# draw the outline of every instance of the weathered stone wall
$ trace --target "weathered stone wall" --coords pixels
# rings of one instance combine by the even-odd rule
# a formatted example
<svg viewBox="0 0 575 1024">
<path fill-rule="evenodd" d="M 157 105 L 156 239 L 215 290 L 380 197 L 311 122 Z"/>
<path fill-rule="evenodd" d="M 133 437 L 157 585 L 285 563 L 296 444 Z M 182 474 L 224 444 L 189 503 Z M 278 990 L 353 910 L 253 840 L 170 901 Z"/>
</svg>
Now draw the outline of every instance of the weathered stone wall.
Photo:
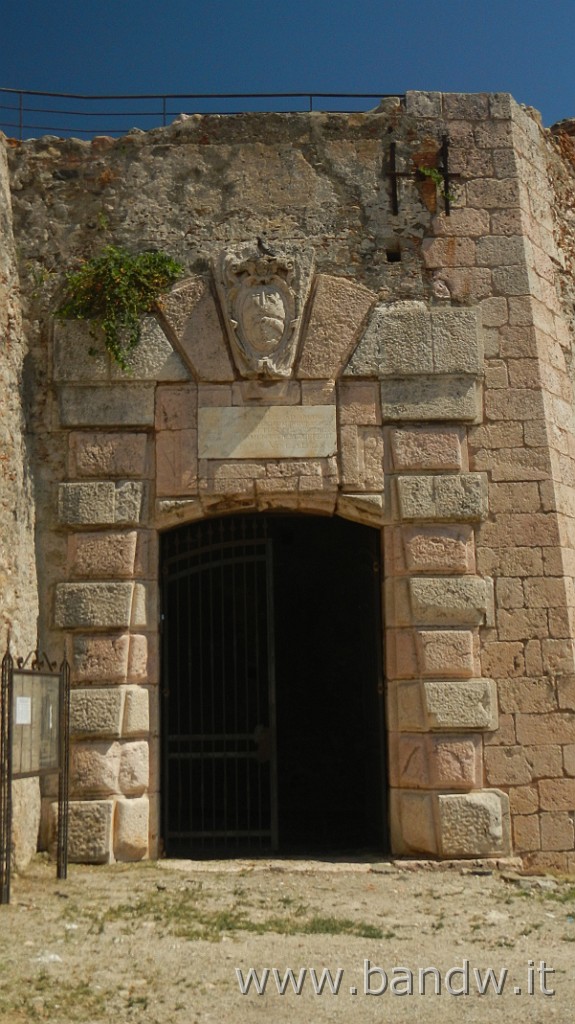
<svg viewBox="0 0 575 1024">
<path fill-rule="evenodd" d="M 5 148 L 1 148 L 0 156 L 0 491 L 0 657 L 4 655 L 9 636 L 13 655 L 25 655 L 36 646 L 37 615 L 36 562 L 34 535 L 35 511 L 35 491 L 29 454 L 29 437 L 26 430 L 25 411 L 30 397 L 24 386 L 26 345 L 22 330 L 19 283 L 12 226 L 12 209 Z M 13 787 L 13 840 L 16 865 L 24 865 L 36 848 L 40 817 L 40 794 L 38 781 L 34 779 L 17 780 Z"/>
<path fill-rule="evenodd" d="M 561 193 L 570 174 L 535 119 L 503 94 L 469 96 L 411 93 L 365 115 L 256 115 L 190 118 L 165 129 L 90 142 L 48 138 L 11 147 L 12 194 L 33 379 L 33 424 L 42 630 L 55 646 L 66 633 L 73 674 L 72 855 L 81 860 L 130 859 L 156 853 L 158 837 L 158 530 L 225 511 L 279 509 L 346 517 L 381 527 L 385 570 L 384 602 L 392 845 L 394 852 L 451 857 L 519 853 L 532 868 L 574 869 L 573 588 L 571 334 L 558 290 L 566 259 L 558 242 L 549 167 Z M 134 250 L 158 246 L 183 261 L 188 274 L 144 325 L 142 342 L 128 376 L 113 365 L 81 324 L 52 324 L 63 270 L 111 241 Z M 233 340 L 217 269 L 222 251 L 258 255 L 257 236 L 300 267 L 302 316 L 293 367 L 285 378 L 253 379 L 234 363 Z M 239 434 L 263 415 L 277 425 L 322 423 L 322 440 L 301 451 L 262 447 L 261 433 L 240 451 L 226 441 L 230 422 Z M 438 165 L 443 136 L 448 136 L 454 196 L 449 216 L 436 183 L 415 169 Z M 390 173 L 393 141 L 398 172 L 398 209 L 395 213 Z"/>
</svg>

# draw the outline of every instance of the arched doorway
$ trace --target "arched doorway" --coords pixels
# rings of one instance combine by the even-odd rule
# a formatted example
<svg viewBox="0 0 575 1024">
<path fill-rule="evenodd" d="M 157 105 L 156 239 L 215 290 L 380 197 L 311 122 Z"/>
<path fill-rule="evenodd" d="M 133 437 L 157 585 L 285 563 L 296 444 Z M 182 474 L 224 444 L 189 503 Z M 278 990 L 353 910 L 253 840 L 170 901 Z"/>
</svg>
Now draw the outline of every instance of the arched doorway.
<svg viewBox="0 0 575 1024">
<path fill-rule="evenodd" d="M 162 831 L 167 856 L 238 856 L 248 853 L 334 853 L 387 848 L 383 704 L 381 674 L 380 560 L 379 531 L 341 519 L 264 514 L 223 517 L 177 528 L 162 536 Z"/>
</svg>

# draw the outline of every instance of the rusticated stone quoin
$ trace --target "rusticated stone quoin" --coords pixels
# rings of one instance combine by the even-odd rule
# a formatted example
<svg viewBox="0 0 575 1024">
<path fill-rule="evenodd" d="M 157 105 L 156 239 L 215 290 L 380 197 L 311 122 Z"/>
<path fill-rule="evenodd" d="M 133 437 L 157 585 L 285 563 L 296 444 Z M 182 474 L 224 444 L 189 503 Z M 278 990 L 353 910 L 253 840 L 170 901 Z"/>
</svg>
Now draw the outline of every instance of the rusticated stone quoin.
<svg viewBox="0 0 575 1024">
<path fill-rule="evenodd" d="M 575 165 L 571 132 L 560 124 L 549 131 L 505 94 L 409 93 L 362 114 L 258 114 L 194 118 L 106 143 L 54 138 L 0 143 L 0 330 L 0 387 L 4 400 L 0 429 L 0 623 L 18 656 L 40 644 L 55 661 L 65 652 L 72 668 L 70 858 L 98 863 L 158 856 L 164 839 L 157 807 L 169 801 L 160 767 L 165 753 L 160 706 L 179 686 L 169 650 L 160 651 L 164 532 L 237 514 L 313 516 L 319 525 L 336 516 L 379 531 L 369 554 L 369 594 L 342 594 L 335 622 L 317 638 L 295 591 L 276 600 L 295 650 L 309 653 L 308 631 L 333 667 L 345 645 L 363 651 L 369 641 L 351 622 L 352 602 L 380 622 L 383 675 L 371 681 L 386 707 L 390 819 L 379 852 L 441 858 L 521 856 L 526 869 L 575 872 L 575 530 L 574 355 L 572 310 L 575 304 Z M 126 371 L 115 364 L 93 324 L 54 317 L 65 271 L 101 248 L 93 229 L 106 209 L 106 242 L 137 252 L 155 246 L 181 262 L 183 275 L 142 320 L 141 340 Z M 14 789 L 16 863 L 21 866 L 36 846 L 54 846 L 56 779 Z M 251 671 L 262 651 L 242 649 L 236 635 L 224 671 Z M 442 168 L 441 139 L 447 139 L 450 201 L 418 167 Z M 323 702 L 321 752 L 347 749 Z M 345 683 L 332 671 L 332 706 L 346 706 Z M 278 755 L 296 758 L 296 736 Z M 181 675 L 193 687 L 198 676 L 183 665 Z M 185 663 L 190 651 L 182 639 L 177 656 Z"/>
</svg>

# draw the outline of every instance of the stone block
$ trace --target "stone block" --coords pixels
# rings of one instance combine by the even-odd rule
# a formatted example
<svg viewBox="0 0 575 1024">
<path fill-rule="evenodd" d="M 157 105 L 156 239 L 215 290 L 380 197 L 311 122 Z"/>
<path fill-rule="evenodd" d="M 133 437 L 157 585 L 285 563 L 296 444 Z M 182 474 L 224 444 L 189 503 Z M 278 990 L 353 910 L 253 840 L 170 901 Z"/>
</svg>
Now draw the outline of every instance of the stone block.
<svg viewBox="0 0 575 1024">
<path fill-rule="evenodd" d="M 383 455 L 383 436 L 379 427 L 358 427 L 349 425 L 340 427 L 340 449 L 342 485 L 344 489 L 374 491 L 382 491 L 384 486 Z"/>
<path fill-rule="evenodd" d="M 513 821 L 514 848 L 518 853 L 522 853 L 541 849 L 540 820 L 538 814 L 530 814 L 528 815 L 515 815 Z"/>
<path fill-rule="evenodd" d="M 129 799 L 119 799 L 116 803 L 114 837 L 114 856 L 119 861 L 132 861 L 139 860 L 147 856 L 148 852 L 149 820 L 149 802 L 147 796 Z"/>
<path fill-rule="evenodd" d="M 564 811 L 575 812 L 575 779 L 571 778 L 556 778 L 554 779 L 544 779 L 540 780 L 539 784 L 540 806 L 542 810 L 549 811 Z"/>
<path fill-rule="evenodd" d="M 72 689 L 70 704 L 70 731 L 72 736 L 103 737 L 119 738 L 122 730 L 122 723 L 124 700 L 123 688 L 117 687 L 99 688 L 95 687 Z"/>
<path fill-rule="evenodd" d="M 564 748 L 557 743 L 544 743 L 539 746 L 525 746 L 524 751 L 534 778 L 552 778 L 556 777 L 560 778 L 563 774 L 563 754 Z"/>
<path fill-rule="evenodd" d="M 127 355 L 127 369 L 123 370 L 114 361 L 111 366 L 111 378 L 116 380 L 137 381 L 178 381 L 190 379 L 190 372 L 174 349 L 157 321 L 149 316 L 142 321 L 140 341 Z"/>
<path fill-rule="evenodd" d="M 479 178 L 469 182 L 466 187 L 467 199 L 467 205 L 472 208 L 484 209 L 488 210 L 507 207 L 512 208 L 521 206 L 521 200 L 518 179 L 483 179 Z"/>
<path fill-rule="evenodd" d="M 442 298 L 449 296 L 452 302 L 464 306 L 469 306 L 478 302 L 492 294 L 491 270 L 487 268 L 478 268 L 473 266 L 455 267 L 445 267 L 436 269 L 433 273 L 433 291 Z"/>
<path fill-rule="evenodd" d="M 481 313 L 481 323 L 484 328 L 496 328 L 502 326 L 507 323 L 510 312 L 508 314 L 508 303 L 506 298 L 502 297 L 493 297 L 483 300 L 480 305 Z"/>
<path fill-rule="evenodd" d="M 401 518 L 406 521 L 424 520 L 437 520 L 474 521 L 482 519 L 487 513 L 487 479 L 484 473 L 463 473 L 456 476 L 404 476 L 397 479 L 399 505 Z"/>
<path fill-rule="evenodd" d="M 319 274 L 316 279 L 311 305 L 309 324 L 305 336 L 298 374 L 301 379 L 335 379 L 347 362 L 357 342 L 359 332 L 376 297 L 375 293 L 360 285 L 341 277 L 335 277 Z"/>
<path fill-rule="evenodd" d="M 431 269 L 437 269 L 447 267 L 475 266 L 475 241 L 468 238 L 455 236 L 441 237 L 426 239 L 422 242 L 421 249 L 425 267 Z"/>
<path fill-rule="evenodd" d="M 391 830 L 392 852 L 401 855 L 412 852 L 434 856 L 438 854 L 434 801 L 434 794 L 401 790 L 391 790 Z"/>
<path fill-rule="evenodd" d="M 408 571 L 414 573 L 430 572 L 463 573 L 472 572 L 474 567 L 474 538 L 472 526 L 454 526 L 440 527 L 403 527 L 403 540 L 405 564 Z"/>
<path fill-rule="evenodd" d="M 443 93 L 443 115 L 451 120 L 464 121 L 486 120 L 489 115 L 489 106 L 490 94 L 486 93 Z"/>
<path fill-rule="evenodd" d="M 566 744 L 562 749 L 563 751 L 563 757 L 565 774 L 571 777 L 575 776 L 575 743 Z"/>
<path fill-rule="evenodd" d="M 129 737 L 148 734 L 150 727 L 149 698 L 149 693 L 146 688 L 139 686 L 126 687 L 122 733 L 124 737 Z"/>
<path fill-rule="evenodd" d="M 338 398 L 339 422 L 343 425 L 349 424 L 360 425 L 377 425 L 381 424 L 379 388 L 376 382 L 347 380 L 339 381 Z"/>
<path fill-rule="evenodd" d="M 421 675 L 428 678 L 471 678 L 475 672 L 475 659 L 474 636 L 470 630 L 439 630 L 418 630 L 416 634 L 416 647 L 419 670 Z"/>
<path fill-rule="evenodd" d="M 431 325 L 434 371 L 443 374 L 481 374 L 483 370 L 483 347 L 481 337 L 479 319 L 476 311 L 472 309 L 447 308 L 449 309 L 431 309 Z"/>
<path fill-rule="evenodd" d="M 154 422 L 154 385 L 143 385 L 126 383 L 96 387 L 84 386 L 80 387 L 64 386 L 60 392 L 60 413 L 62 425 L 67 427 L 152 426 Z"/>
<path fill-rule="evenodd" d="M 389 378 L 381 383 L 382 419 L 390 422 L 435 420 L 448 421 L 479 422 L 482 413 L 481 406 L 481 390 L 477 378 L 469 376 L 415 376 L 411 378 Z"/>
<path fill-rule="evenodd" d="M 398 780 L 400 786 L 406 788 L 429 788 L 430 784 L 428 752 L 425 735 L 403 735 L 399 734 L 397 748 L 397 758 Z"/>
<path fill-rule="evenodd" d="M 478 678 L 458 681 L 444 680 L 423 680 L 422 685 L 424 706 L 430 728 L 436 731 L 468 730 L 479 731 L 495 731 L 498 725 L 497 694 L 495 681 L 483 678 Z"/>
<path fill-rule="evenodd" d="M 146 454 L 148 437 L 143 433 L 102 433 L 70 432 L 70 449 L 71 475 L 89 477 L 141 477 L 147 475 Z"/>
<path fill-rule="evenodd" d="M 133 591 L 133 583 L 70 583 L 58 584 L 56 591 L 55 616 L 55 625 L 60 628 L 69 629 L 79 629 L 88 627 L 117 628 L 129 626 Z"/>
<path fill-rule="evenodd" d="M 518 746 L 492 746 L 485 749 L 485 758 L 486 780 L 492 786 L 506 786 L 529 785 L 532 780 L 532 771 L 524 750 Z"/>
<path fill-rule="evenodd" d="M 128 680 L 132 682 L 155 681 L 151 678 L 152 670 L 148 663 L 151 659 L 149 649 L 149 641 L 147 636 L 140 634 L 132 634 L 130 637 L 130 642 L 127 671 Z"/>
<path fill-rule="evenodd" d="M 109 863 L 112 858 L 112 824 L 114 805 L 112 800 L 77 801 L 73 800 L 70 804 L 68 845 L 70 862 L 79 863 Z"/>
<path fill-rule="evenodd" d="M 77 797 L 118 793 L 120 762 L 120 744 L 116 742 L 92 742 L 86 743 L 76 743 L 71 746 L 70 767 L 70 786 L 72 795 Z"/>
<path fill-rule="evenodd" d="M 573 850 L 575 837 L 573 820 L 571 814 L 564 812 L 541 813 L 540 819 L 541 837 L 541 849 L 546 850 Z"/>
<path fill-rule="evenodd" d="M 414 624 L 445 626 L 477 626 L 485 622 L 487 603 L 487 593 L 485 581 L 479 577 L 464 576 L 460 577 L 416 577 L 409 580 L 411 608 Z"/>
<path fill-rule="evenodd" d="M 128 481 L 115 483 L 107 481 L 105 482 L 65 483 L 59 485 L 58 500 L 58 511 L 59 521 L 65 525 L 89 525 L 137 524 L 141 517 L 144 498 L 144 484 L 133 481 Z"/>
<path fill-rule="evenodd" d="M 115 510 L 114 520 L 115 524 L 137 525 L 145 515 L 146 488 L 144 484 L 132 481 L 116 483 Z"/>
<path fill-rule="evenodd" d="M 384 519 L 384 502 L 382 494 L 342 494 L 337 500 L 337 514 L 343 518 L 373 526 L 382 526 Z"/>
<path fill-rule="evenodd" d="M 168 334 L 177 344 L 178 350 L 185 361 L 193 370 L 194 375 L 198 380 L 213 382 L 234 381 L 234 374 L 216 305 L 207 279 L 198 277 L 181 283 L 163 298 L 159 320 L 168 327 Z"/>
<path fill-rule="evenodd" d="M 429 92 L 407 91 L 405 97 L 406 111 L 416 117 L 431 118 L 441 118 L 442 112 L 442 93 L 438 92 Z"/>
<path fill-rule="evenodd" d="M 427 738 L 429 754 L 430 784 L 437 789 L 472 789 L 480 786 L 482 781 L 482 749 L 480 736 L 431 736 Z"/>
<path fill-rule="evenodd" d="M 399 679 L 407 679 L 419 676 L 420 672 L 416 649 L 416 639 L 413 631 L 406 629 L 390 629 L 387 622 L 385 650 L 388 678 Z M 386 614 L 388 610 L 386 605 Z"/>
<path fill-rule="evenodd" d="M 158 432 L 156 436 L 156 483 L 158 496 L 197 494 L 198 486 L 197 430 L 171 430 Z"/>
<path fill-rule="evenodd" d="M 121 756 L 119 768 L 119 781 L 120 791 L 125 795 L 139 795 L 147 789 L 149 781 L 149 750 L 148 743 L 144 741 L 125 742 L 121 748 Z"/>
<path fill-rule="evenodd" d="M 69 565 L 74 574 L 78 576 L 98 578 L 115 577 L 131 577 L 134 573 L 137 539 L 137 532 L 117 532 L 72 534 L 69 539 Z"/>
<path fill-rule="evenodd" d="M 501 792 L 493 790 L 464 794 L 439 794 L 438 799 L 438 823 L 440 852 L 445 857 L 485 857 L 509 854 L 510 850 L 510 822 L 508 796 Z"/>
<path fill-rule="evenodd" d="M 510 790 L 509 794 L 510 800 L 510 810 L 512 815 L 532 814 L 537 812 L 539 807 L 539 800 L 536 786 L 531 785 L 529 786 L 513 786 Z"/>
<path fill-rule="evenodd" d="M 87 525 L 110 524 L 114 522 L 115 512 L 115 485 L 111 482 L 92 482 L 90 483 L 64 483 L 59 485 L 58 494 L 58 516 L 60 523 L 67 525 Z"/>
<path fill-rule="evenodd" d="M 177 431 L 197 429 L 198 388 L 194 383 L 187 386 L 158 386 L 156 394 L 156 404 L 155 423 L 157 431 Z M 226 398 L 225 405 L 231 405 L 231 397 L 228 387 L 220 390 L 224 391 Z M 220 404 L 214 400 L 213 405 Z"/>
<path fill-rule="evenodd" d="M 462 466 L 462 453 L 461 449 L 462 431 L 455 427 L 414 427 L 390 430 L 390 438 L 394 470 L 460 470 Z"/>
<path fill-rule="evenodd" d="M 122 682 L 126 680 L 128 669 L 128 655 L 130 647 L 130 638 L 128 634 L 112 636 L 101 635 L 89 636 L 77 635 L 73 637 L 72 646 L 72 679 L 78 682 Z M 132 643 L 137 638 L 132 637 Z"/>
<path fill-rule="evenodd" d="M 135 628 L 155 628 L 159 620 L 158 605 L 158 590 L 156 585 L 150 582 L 134 582 L 134 589 L 132 606 L 131 625 Z"/>
<path fill-rule="evenodd" d="M 397 728 L 403 731 L 422 732 L 427 731 L 427 722 L 423 703 L 421 687 L 419 681 L 400 680 L 388 682 L 388 690 L 392 714 L 397 719 Z"/>
<path fill-rule="evenodd" d="M 366 328 L 364 334 L 346 368 L 346 375 L 369 377 L 409 377 L 433 372 L 433 360 L 430 321 L 429 313 L 425 304 L 418 301 L 404 301 L 388 304 L 381 304 L 375 307 Z"/>
<path fill-rule="evenodd" d="M 328 405 L 336 403 L 336 387 L 334 381 L 315 380 L 301 381 L 301 403 L 303 406 L 310 405 L 320 405 L 324 404 Z M 376 399 L 377 409 L 379 409 L 379 395 L 377 390 L 377 386 L 374 382 L 372 386 L 376 394 Z M 381 423 L 381 417 L 373 420 L 373 422 Z M 372 419 L 367 419 L 363 422 L 372 422 Z"/>
<path fill-rule="evenodd" d="M 478 239 L 476 248 L 477 258 L 477 264 L 481 266 L 504 267 L 522 263 L 526 260 L 525 244 L 523 238 L 519 236 L 493 235 Z"/>
<path fill-rule="evenodd" d="M 55 320 L 54 325 L 54 381 L 83 381 L 89 383 L 95 380 L 108 380 L 110 371 L 110 358 L 106 350 L 102 333 L 94 326 L 84 321 L 74 320 Z"/>
</svg>

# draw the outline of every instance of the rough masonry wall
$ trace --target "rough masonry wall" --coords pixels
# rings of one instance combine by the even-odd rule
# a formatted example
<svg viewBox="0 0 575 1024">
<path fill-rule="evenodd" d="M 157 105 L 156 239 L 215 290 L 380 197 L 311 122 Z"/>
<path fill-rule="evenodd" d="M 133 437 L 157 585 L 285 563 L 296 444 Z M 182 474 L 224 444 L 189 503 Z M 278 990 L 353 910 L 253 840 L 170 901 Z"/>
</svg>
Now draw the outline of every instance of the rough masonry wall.
<svg viewBox="0 0 575 1024">
<path fill-rule="evenodd" d="M 572 345 L 555 283 L 562 259 L 554 241 L 548 141 L 536 122 L 507 96 L 411 93 L 365 115 L 256 115 L 190 118 L 163 129 L 89 143 L 48 138 L 11 147 L 13 201 L 34 378 L 32 415 L 41 565 L 41 624 L 55 646 L 67 633 L 74 685 L 72 853 L 78 859 L 134 858 L 157 852 L 158 743 L 157 532 L 174 524 L 234 510 L 279 508 L 355 519 L 382 527 L 392 845 L 394 852 L 449 857 L 521 853 L 531 867 L 572 870 L 575 788 L 573 704 L 571 459 L 573 440 L 571 380 L 564 361 Z M 188 276 L 144 327 L 143 344 L 129 376 L 113 367 L 102 349 L 91 358 L 86 328 L 52 323 L 64 268 L 111 242 L 136 250 L 158 246 L 184 262 Z M 286 380 L 246 380 L 235 366 L 213 272 L 221 252 L 253 247 L 262 234 L 278 252 L 309 260 L 310 286 L 293 373 Z M 328 455 L 235 457 L 220 438 L 211 451 L 201 425 L 226 415 L 245 423 L 254 409 L 301 422 L 305 407 L 323 421 L 325 407 L 334 409 L 338 428 Z M 449 217 L 435 183 L 415 169 L 437 165 L 445 134 L 456 194 Z M 399 210 L 393 213 L 389 142 L 396 143 Z"/>
<path fill-rule="evenodd" d="M 13 655 L 25 656 L 36 647 L 38 610 L 34 529 L 35 519 L 35 497 L 25 420 L 24 369 L 27 349 L 22 330 L 19 282 L 12 226 L 12 210 L 6 154 L 4 148 L 0 152 L 0 494 L 0 652 L 3 657 L 9 637 Z M 40 794 L 38 780 L 26 779 L 13 783 L 13 839 L 16 864 L 23 865 L 36 850 L 40 816 Z"/>
</svg>

